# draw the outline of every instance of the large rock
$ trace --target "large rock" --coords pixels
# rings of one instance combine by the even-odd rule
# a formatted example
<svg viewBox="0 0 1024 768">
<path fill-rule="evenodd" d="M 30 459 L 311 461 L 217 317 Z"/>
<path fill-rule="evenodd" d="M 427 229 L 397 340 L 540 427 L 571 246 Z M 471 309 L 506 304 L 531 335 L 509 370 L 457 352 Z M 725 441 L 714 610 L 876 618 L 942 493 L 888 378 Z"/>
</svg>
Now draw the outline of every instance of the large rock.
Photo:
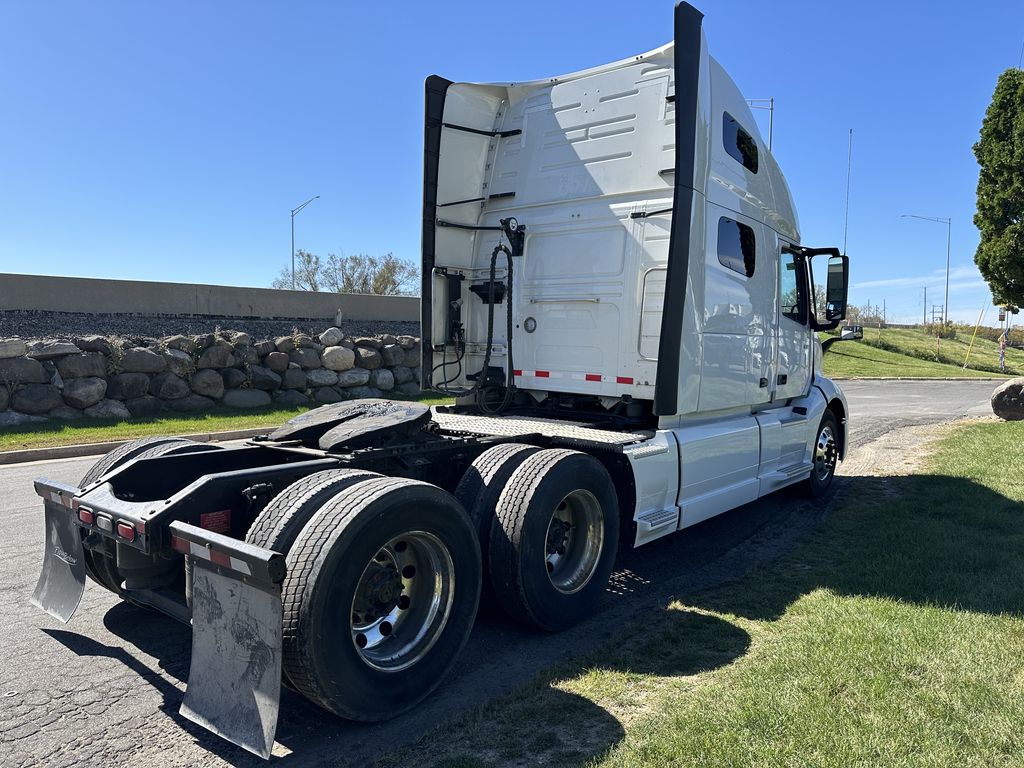
<svg viewBox="0 0 1024 768">
<path fill-rule="evenodd" d="M 25 355 L 27 348 L 25 342 L 17 338 L 11 338 L 7 339 L 0 339 L 0 359 L 16 358 Z"/>
<path fill-rule="evenodd" d="M 157 415 L 167 410 L 168 403 L 160 398 L 149 395 L 127 400 L 125 405 L 133 417 L 149 417 Z"/>
<path fill-rule="evenodd" d="M 217 369 L 230 368 L 237 364 L 237 360 L 232 348 L 225 343 L 216 343 L 203 351 L 196 365 L 198 369 L 216 368 Z"/>
<path fill-rule="evenodd" d="M 383 346 L 381 340 L 373 337 L 359 337 L 354 339 L 354 344 L 358 347 L 364 347 L 379 350 Z"/>
<path fill-rule="evenodd" d="M 306 372 L 297 366 L 293 368 L 289 367 L 282 375 L 282 386 L 284 389 L 297 390 L 304 390 L 306 386 Z"/>
<path fill-rule="evenodd" d="M 384 346 L 381 350 L 381 355 L 385 366 L 389 367 L 404 364 L 405 352 L 397 343 Z"/>
<path fill-rule="evenodd" d="M 146 348 L 136 347 L 125 350 L 120 361 L 120 369 L 125 372 L 159 373 L 165 370 L 167 366 L 167 362 L 161 355 Z"/>
<path fill-rule="evenodd" d="M 195 369 L 195 363 L 191 355 L 183 350 L 175 349 L 166 349 L 163 354 L 167 362 L 168 369 L 176 375 L 186 378 L 190 376 Z"/>
<path fill-rule="evenodd" d="M 383 346 L 394 345 L 398 344 L 397 338 L 392 334 L 385 333 L 381 335 L 380 339 Z"/>
<path fill-rule="evenodd" d="M 0 411 L 6 410 L 8 406 L 9 402 L 9 392 L 6 386 L 0 384 Z"/>
<path fill-rule="evenodd" d="M 418 344 L 413 347 L 404 351 L 404 365 L 411 368 L 419 367 L 422 357 L 422 351 L 421 346 Z"/>
<path fill-rule="evenodd" d="M 198 394 L 191 394 L 183 398 L 165 403 L 172 410 L 178 412 L 197 412 L 209 410 L 215 406 L 215 400 Z"/>
<path fill-rule="evenodd" d="M 342 346 L 328 346 L 322 354 L 323 365 L 327 368 L 334 371 L 344 371 L 353 368 L 355 364 L 355 354 L 353 350 Z"/>
<path fill-rule="evenodd" d="M 248 378 L 244 371 L 233 368 L 228 368 L 221 371 L 221 375 L 226 389 L 235 389 L 240 388 L 248 382 Z"/>
<path fill-rule="evenodd" d="M 77 347 L 86 352 L 97 352 L 109 356 L 113 354 L 114 346 L 110 339 L 99 335 L 91 335 L 78 338 L 74 342 Z"/>
<path fill-rule="evenodd" d="M 370 381 L 370 385 L 384 391 L 388 391 L 394 388 L 395 384 L 394 378 L 390 370 L 382 368 L 372 371 Z"/>
<path fill-rule="evenodd" d="M 274 401 L 279 404 L 288 407 L 293 407 L 308 406 L 310 402 L 309 398 L 300 392 L 293 390 L 283 390 L 274 395 Z"/>
<path fill-rule="evenodd" d="M 107 383 L 105 379 L 97 377 L 70 378 L 65 384 L 63 391 L 63 398 L 65 403 L 73 408 L 84 409 L 97 403 L 104 398 L 107 390 Z"/>
<path fill-rule="evenodd" d="M 339 402 L 346 399 L 335 387 L 322 387 L 317 389 L 314 395 L 314 399 L 319 403 L 326 404 L 331 404 Z M 340 392 L 346 392 L 349 390 L 343 390 Z"/>
<path fill-rule="evenodd" d="M 216 399 L 219 399 L 223 394 L 225 389 L 223 377 L 217 371 L 210 369 L 204 369 L 193 374 L 190 381 L 191 389 L 197 394 Z"/>
<path fill-rule="evenodd" d="M 41 415 L 63 404 L 60 390 L 51 384 L 29 384 L 15 391 L 11 399 L 11 406 L 14 410 L 31 415 Z"/>
<path fill-rule="evenodd" d="M 182 398 L 187 396 L 191 393 L 189 383 L 180 377 L 168 371 L 154 376 L 151 381 L 149 390 L 150 394 L 165 400 L 173 400 Z"/>
<path fill-rule="evenodd" d="M 259 357 L 263 358 L 272 353 L 276 352 L 276 346 L 274 341 L 261 341 L 255 344 L 254 347 Z"/>
<path fill-rule="evenodd" d="M 289 366 L 290 361 L 288 354 L 276 351 L 267 355 L 264 361 L 265 366 L 271 370 L 280 373 L 284 372 Z"/>
<path fill-rule="evenodd" d="M 330 327 L 318 336 L 320 343 L 326 347 L 338 346 L 344 337 L 344 335 L 340 329 L 336 327 Z"/>
<path fill-rule="evenodd" d="M 43 366 L 39 361 L 22 357 L 0 359 L 0 381 L 17 384 L 45 383 L 49 382 L 50 378 Z"/>
<path fill-rule="evenodd" d="M 289 353 L 290 361 L 296 363 L 301 367 L 308 370 L 320 368 L 322 363 L 320 355 L 315 349 L 307 348 L 296 348 Z"/>
<path fill-rule="evenodd" d="M 190 354 L 195 351 L 197 346 L 194 340 L 182 335 L 176 335 L 164 339 L 164 347 L 169 350 L 178 350 Z"/>
<path fill-rule="evenodd" d="M 14 411 L 4 411 L 0 413 L 0 428 L 19 426 L 28 423 L 46 422 L 46 417 L 37 415 L 32 415 L 21 413 Z"/>
<path fill-rule="evenodd" d="M 395 385 L 398 386 L 413 380 L 412 370 L 407 367 L 399 365 L 391 368 Z"/>
<path fill-rule="evenodd" d="M 240 346 L 235 349 L 235 355 L 238 365 L 250 365 L 258 362 L 259 356 L 255 348 L 251 346 Z"/>
<path fill-rule="evenodd" d="M 69 379 L 87 377 L 106 377 L 106 362 L 104 356 L 97 352 L 87 352 L 79 354 L 66 356 L 56 361 L 57 370 L 64 379 Z"/>
<path fill-rule="evenodd" d="M 396 391 L 406 396 L 413 397 L 418 397 L 421 393 L 420 387 L 418 381 L 412 381 L 400 385 L 396 387 Z"/>
<path fill-rule="evenodd" d="M 397 336 L 397 341 L 400 346 L 405 350 L 411 349 L 416 345 L 417 341 L 416 337 L 411 336 L 407 335 Z"/>
<path fill-rule="evenodd" d="M 1024 377 L 1009 380 L 1000 386 L 991 395 L 991 406 L 996 416 L 1008 421 L 1019 420 L 1024 420 Z"/>
<path fill-rule="evenodd" d="M 84 413 L 77 408 L 66 405 L 62 405 L 53 409 L 47 413 L 47 418 L 68 421 L 77 420 L 84 417 Z"/>
<path fill-rule="evenodd" d="M 105 419 L 126 419 L 131 418 L 131 413 L 125 405 L 118 401 L 110 399 L 105 399 L 85 410 L 85 415 L 90 418 Z"/>
<path fill-rule="evenodd" d="M 316 343 L 308 334 L 297 334 L 293 339 L 296 348 L 314 348 L 318 345 Z"/>
<path fill-rule="evenodd" d="M 345 388 L 365 385 L 370 381 L 370 371 L 362 368 L 354 368 L 338 374 L 337 386 Z"/>
<path fill-rule="evenodd" d="M 268 368 L 257 365 L 252 365 L 250 369 L 251 381 L 252 388 L 271 391 L 278 389 L 281 384 L 281 376 L 276 372 Z"/>
<path fill-rule="evenodd" d="M 352 399 L 368 399 L 366 398 L 378 399 L 382 397 L 384 393 L 380 390 L 376 388 L 367 386 L 358 386 L 347 389 L 345 393 L 347 398 Z"/>
<path fill-rule="evenodd" d="M 212 334 L 201 334 L 193 337 L 193 341 L 197 350 L 205 350 L 215 343 L 217 337 Z"/>
<path fill-rule="evenodd" d="M 67 342 L 54 341 L 45 343 L 28 351 L 26 355 L 30 358 L 40 360 L 47 360 L 71 354 L 77 354 L 82 351 L 74 344 Z"/>
<path fill-rule="evenodd" d="M 338 374 L 331 370 L 324 368 L 317 368 L 306 372 L 306 379 L 307 385 L 311 388 L 332 386 L 338 383 Z"/>
<path fill-rule="evenodd" d="M 271 404 L 271 397 L 269 393 L 263 390 L 251 389 L 230 389 L 225 392 L 222 400 L 223 404 L 229 407 L 242 409 L 262 407 Z"/>
<path fill-rule="evenodd" d="M 380 352 L 375 349 L 358 345 L 354 350 L 358 366 L 365 369 L 373 370 L 381 367 L 382 363 L 382 358 Z"/>
<path fill-rule="evenodd" d="M 117 374 L 109 379 L 106 395 L 107 399 L 126 400 L 141 397 L 147 394 L 149 390 L 150 378 L 147 374 L 134 372 Z"/>
<path fill-rule="evenodd" d="M 285 336 L 283 337 L 278 337 L 275 341 L 275 345 L 278 351 L 281 352 L 287 353 L 295 349 L 295 343 L 292 337 Z"/>
<path fill-rule="evenodd" d="M 237 331 L 232 333 L 231 337 L 231 341 L 236 347 L 246 347 L 252 345 L 252 339 L 249 333 Z"/>
</svg>

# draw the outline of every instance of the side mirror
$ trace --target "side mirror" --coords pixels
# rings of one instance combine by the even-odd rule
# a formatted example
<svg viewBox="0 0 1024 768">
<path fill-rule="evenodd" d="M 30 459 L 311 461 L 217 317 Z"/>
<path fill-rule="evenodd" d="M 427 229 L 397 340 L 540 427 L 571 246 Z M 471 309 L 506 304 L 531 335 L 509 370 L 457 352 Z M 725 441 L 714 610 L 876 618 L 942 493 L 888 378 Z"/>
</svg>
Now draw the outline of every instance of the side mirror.
<svg viewBox="0 0 1024 768">
<path fill-rule="evenodd" d="M 848 289 L 848 258 L 844 255 L 837 255 L 829 257 L 827 273 L 825 319 L 827 323 L 842 321 L 846 315 Z"/>
<path fill-rule="evenodd" d="M 851 326 L 846 326 L 842 328 L 839 338 L 841 340 L 855 340 L 863 338 L 863 328 L 859 325 L 853 325 Z"/>
</svg>

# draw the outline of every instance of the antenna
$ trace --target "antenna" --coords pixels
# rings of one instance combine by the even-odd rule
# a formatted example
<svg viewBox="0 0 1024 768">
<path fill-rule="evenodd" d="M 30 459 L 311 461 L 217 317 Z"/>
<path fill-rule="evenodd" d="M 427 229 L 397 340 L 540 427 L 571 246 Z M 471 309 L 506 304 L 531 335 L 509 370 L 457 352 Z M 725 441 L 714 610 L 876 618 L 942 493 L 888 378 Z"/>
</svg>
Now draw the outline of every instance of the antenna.
<svg viewBox="0 0 1024 768">
<path fill-rule="evenodd" d="M 846 190 L 845 212 L 844 219 L 844 230 L 843 253 L 845 255 L 847 251 L 848 218 L 849 210 L 850 181 L 852 165 L 852 141 L 853 131 L 851 127 L 849 130 L 848 151 L 848 168 Z"/>
</svg>

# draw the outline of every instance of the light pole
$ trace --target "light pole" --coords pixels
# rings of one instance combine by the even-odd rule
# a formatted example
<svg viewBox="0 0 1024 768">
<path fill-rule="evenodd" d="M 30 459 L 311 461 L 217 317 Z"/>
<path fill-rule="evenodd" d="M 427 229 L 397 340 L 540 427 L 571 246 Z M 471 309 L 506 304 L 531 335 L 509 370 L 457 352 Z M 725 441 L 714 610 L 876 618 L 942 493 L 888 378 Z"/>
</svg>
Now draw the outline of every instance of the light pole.
<svg viewBox="0 0 1024 768">
<path fill-rule="evenodd" d="M 934 217 L 906 214 L 902 214 L 901 218 L 913 218 L 940 223 L 946 224 L 947 228 L 947 245 L 944 300 L 943 311 L 943 325 L 945 326 L 948 321 L 948 301 L 949 281 L 950 259 L 951 217 Z"/>
<path fill-rule="evenodd" d="M 314 200 L 321 196 L 316 195 L 295 208 L 291 210 L 291 276 L 292 290 L 296 290 L 295 277 L 295 234 L 294 221 L 296 214 L 308 205 Z"/>
</svg>

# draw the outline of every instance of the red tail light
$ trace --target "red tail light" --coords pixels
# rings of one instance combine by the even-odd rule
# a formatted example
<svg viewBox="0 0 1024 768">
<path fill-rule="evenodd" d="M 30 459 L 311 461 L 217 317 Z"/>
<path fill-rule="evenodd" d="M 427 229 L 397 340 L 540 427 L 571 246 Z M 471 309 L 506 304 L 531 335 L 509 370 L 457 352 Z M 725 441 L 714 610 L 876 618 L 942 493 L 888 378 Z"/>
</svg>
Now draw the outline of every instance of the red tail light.
<svg viewBox="0 0 1024 768">
<path fill-rule="evenodd" d="M 79 520 L 86 525 L 93 525 L 95 521 L 95 516 L 92 510 L 84 507 L 79 507 L 78 513 Z"/>
<path fill-rule="evenodd" d="M 117 522 L 117 535 L 125 539 L 130 542 L 134 541 L 136 533 L 135 528 L 130 523 L 122 522 Z"/>
</svg>

